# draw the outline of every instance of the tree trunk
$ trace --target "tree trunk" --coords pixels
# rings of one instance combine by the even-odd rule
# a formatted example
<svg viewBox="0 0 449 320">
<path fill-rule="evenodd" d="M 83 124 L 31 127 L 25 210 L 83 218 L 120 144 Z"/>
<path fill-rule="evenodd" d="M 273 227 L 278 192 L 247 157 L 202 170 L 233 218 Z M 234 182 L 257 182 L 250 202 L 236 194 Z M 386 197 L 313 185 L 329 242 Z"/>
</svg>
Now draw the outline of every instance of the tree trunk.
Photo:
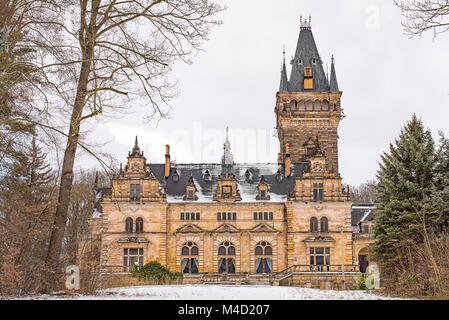
<svg viewBox="0 0 449 320">
<path fill-rule="evenodd" d="M 62 246 L 65 234 L 72 186 L 74 175 L 73 170 L 79 138 L 81 119 L 86 100 L 89 77 L 92 70 L 92 63 L 94 52 L 96 33 L 96 22 L 101 0 L 93 0 L 91 4 L 90 22 L 86 22 L 88 1 L 81 2 L 81 22 L 79 34 L 79 41 L 83 57 L 74 104 L 71 117 L 67 144 L 64 156 L 59 191 L 59 196 L 49 246 L 45 263 L 45 270 L 46 275 L 43 280 L 44 292 L 58 288 L 58 280 L 63 280 L 57 273 L 62 271 L 60 261 L 62 250 Z"/>
<path fill-rule="evenodd" d="M 44 280 L 43 287 L 45 292 L 55 289 L 58 285 L 57 280 L 60 279 L 58 272 L 61 272 L 60 267 L 60 260 L 62 245 L 65 233 L 72 186 L 74 175 L 73 170 L 80 130 L 80 122 L 85 102 L 89 75 L 91 71 L 92 50 L 86 54 L 81 67 L 81 72 L 78 84 L 77 93 L 71 117 L 70 125 L 67 144 L 63 160 L 62 171 L 59 190 L 59 195 L 49 246 L 45 263 L 45 272 L 47 275 Z"/>
</svg>

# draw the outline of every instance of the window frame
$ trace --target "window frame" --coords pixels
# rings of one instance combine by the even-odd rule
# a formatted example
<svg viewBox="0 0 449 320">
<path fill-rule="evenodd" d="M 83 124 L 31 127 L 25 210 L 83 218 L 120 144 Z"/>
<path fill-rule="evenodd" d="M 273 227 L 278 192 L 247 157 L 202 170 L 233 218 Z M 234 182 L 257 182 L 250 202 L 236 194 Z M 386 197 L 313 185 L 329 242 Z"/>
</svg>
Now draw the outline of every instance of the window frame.
<svg viewBox="0 0 449 320">
<path fill-rule="evenodd" d="M 134 229 L 133 227 L 134 223 L 133 219 L 131 217 L 127 217 L 125 220 L 125 233 L 133 233 L 133 229 Z"/>
<path fill-rule="evenodd" d="M 328 225 L 329 223 L 329 219 L 326 217 L 324 216 L 320 218 L 320 232 L 324 233 L 328 233 L 329 231 Z"/>
<path fill-rule="evenodd" d="M 135 248 L 123 248 L 123 264 L 124 270 L 125 272 L 130 271 L 134 271 L 134 269 L 136 265 L 135 264 L 131 265 L 131 258 L 137 258 L 135 261 L 137 260 L 138 264 L 137 264 L 139 267 L 144 265 L 143 264 L 144 248 L 137 248 L 133 247 Z M 137 250 L 137 254 L 131 254 L 131 250 Z"/>
<path fill-rule="evenodd" d="M 143 232 L 144 225 L 144 221 L 142 217 L 138 217 L 137 219 L 136 217 L 136 228 L 135 226 L 136 231 L 135 232 L 139 234 L 143 233 L 144 231 Z"/>
</svg>

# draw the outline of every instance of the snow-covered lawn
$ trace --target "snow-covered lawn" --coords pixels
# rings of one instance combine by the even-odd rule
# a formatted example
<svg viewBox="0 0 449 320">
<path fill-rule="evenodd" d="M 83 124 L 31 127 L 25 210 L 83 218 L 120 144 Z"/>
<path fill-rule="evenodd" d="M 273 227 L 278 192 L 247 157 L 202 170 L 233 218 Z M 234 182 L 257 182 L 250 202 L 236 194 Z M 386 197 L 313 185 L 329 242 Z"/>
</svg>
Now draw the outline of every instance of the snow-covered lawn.
<svg viewBox="0 0 449 320">
<path fill-rule="evenodd" d="M 72 296 L 37 296 L 30 299 L 62 299 L 93 300 L 97 299 L 106 300 L 124 299 L 131 300 L 151 300 L 155 299 L 160 300 L 237 300 L 241 299 L 246 300 L 384 300 L 396 299 L 396 298 L 381 296 L 373 293 L 362 291 L 337 291 L 290 287 L 256 286 L 214 285 L 168 285 L 164 286 L 149 286 L 127 287 L 117 288 L 104 290 L 97 295 L 91 296 L 84 296 L 80 295 Z"/>
</svg>

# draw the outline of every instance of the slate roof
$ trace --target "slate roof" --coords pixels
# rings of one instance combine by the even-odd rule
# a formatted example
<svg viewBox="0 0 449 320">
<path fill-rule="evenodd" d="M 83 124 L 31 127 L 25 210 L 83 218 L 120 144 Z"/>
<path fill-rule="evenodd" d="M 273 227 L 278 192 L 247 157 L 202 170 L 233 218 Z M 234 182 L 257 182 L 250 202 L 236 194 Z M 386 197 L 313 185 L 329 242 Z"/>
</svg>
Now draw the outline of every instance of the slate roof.
<svg viewBox="0 0 449 320">
<path fill-rule="evenodd" d="M 334 58 L 332 57 L 331 69 L 330 82 L 330 91 L 335 92 L 335 91 L 339 91 L 335 68 Z"/>
<path fill-rule="evenodd" d="M 359 223 L 366 221 L 371 221 L 374 219 L 375 209 L 375 204 L 353 204 L 351 212 L 351 222 L 352 228 L 354 232 L 359 232 Z"/>
<path fill-rule="evenodd" d="M 288 81 L 286 68 L 285 61 L 284 59 L 283 65 L 281 71 L 281 78 L 279 92 L 287 92 L 289 91 L 288 86 Z"/>
<path fill-rule="evenodd" d="M 284 63 L 281 73 L 280 92 L 302 92 L 306 91 L 317 92 L 332 92 L 339 91 L 338 86 L 333 57 L 332 60 L 330 84 L 323 67 L 323 62 L 319 54 L 310 25 L 306 28 L 301 28 L 298 39 L 295 54 L 293 58 L 290 62 L 292 66 L 289 81 L 287 81 L 287 74 Z M 304 67 L 312 67 L 313 83 L 313 90 L 304 90 Z"/>
<path fill-rule="evenodd" d="M 308 163 L 297 163 L 292 165 L 292 175 L 289 179 L 284 177 L 284 165 L 272 164 L 235 164 L 233 172 L 238 182 L 238 186 L 242 197 L 242 202 L 256 202 L 257 189 L 256 188 L 262 176 L 270 187 L 270 200 L 263 201 L 263 200 L 257 202 L 285 202 L 286 200 L 288 191 L 293 189 L 296 175 L 300 177 L 303 171 L 306 171 Z M 167 198 L 167 202 L 189 202 L 183 200 L 186 185 L 191 176 L 192 176 L 198 190 L 197 194 L 199 198 L 197 202 L 214 202 L 212 198 L 215 191 L 217 178 L 221 171 L 221 164 L 177 164 L 172 167 L 169 179 L 165 179 L 164 174 L 164 164 L 147 164 L 147 167 L 151 170 L 162 186 L 166 186 Z M 372 221 L 374 218 L 375 208 L 375 204 L 353 204 L 351 214 L 351 223 L 353 232 L 359 232 L 359 223 L 363 221 Z M 102 188 L 96 190 L 96 198 L 94 206 L 93 218 L 101 218 L 102 214 L 102 210 L 101 203 L 103 196 L 111 192 L 111 188 Z M 175 170 L 179 176 L 179 182 L 174 182 L 172 177 Z M 208 181 L 204 179 L 204 175 L 207 169 L 211 175 L 211 179 Z M 278 169 L 281 174 L 281 178 L 278 182 Z M 250 177 L 246 173 L 248 169 L 250 173 Z"/>
<path fill-rule="evenodd" d="M 263 176 L 270 189 L 270 200 L 261 200 L 257 202 L 282 202 L 286 201 L 288 192 L 294 188 L 295 176 L 301 177 L 303 172 L 307 169 L 309 163 L 297 163 L 292 165 L 292 175 L 289 177 L 285 177 L 284 172 L 285 172 L 284 165 L 272 164 L 235 164 L 233 167 L 233 173 L 237 181 L 239 190 L 242 197 L 242 202 L 255 202 L 257 194 L 257 187 L 262 176 Z M 185 187 L 191 175 L 198 190 L 197 194 L 199 198 L 197 202 L 215 202 L 212 200 L 217 184 L 217 179 L 222 170 L 221 164 L 177 164 L 172 166 L 170 176 L 167 180 L 164 176 L 164 164 L 147 164 L 148 167 L 166 190 L 168 202 L 184 202 L 182 199 L 185 193 Z M 180 176 L 177 182 L 173 178 L 175 172 Z M 207 172 L 210 174 L 210 179 L 204 179 Z"/>
<path fill-rule="evenodd" d="M 291 62 L 292 66 L 289 84 L 289 88 L 290 92 L 304 92 L 304 67 L 312 67 L 313 82 L 314 86 L 312 91 L 317 92 L 329 92 L 330 90 L 329 84 L 324 71 L 323 64 L 321 59 L 311 30 L 307 29 L 301 29 L 298 40 L 294 58 Z"/>
</svg>

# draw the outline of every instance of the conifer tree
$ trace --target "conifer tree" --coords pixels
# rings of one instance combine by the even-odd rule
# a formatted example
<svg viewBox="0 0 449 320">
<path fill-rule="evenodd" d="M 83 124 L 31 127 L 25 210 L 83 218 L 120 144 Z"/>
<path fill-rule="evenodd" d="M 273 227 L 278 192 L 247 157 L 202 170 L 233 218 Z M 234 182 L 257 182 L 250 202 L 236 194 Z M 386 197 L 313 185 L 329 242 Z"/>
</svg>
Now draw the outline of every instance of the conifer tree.
<svg viewBox="0 0 449 320">
<path fill-rule="evenodd" d="M 435 217 L 436 232 L 438 233 L 442 232 L 447 233 L 449 226 L 449 139 L 447 138 L 440 131 L 440 144 L 436 154 L 435 184 L 435 189 L 432 196 L 431 202 L 432 210 L 434 211 Z"/>
<path fill-rule="evenodd" d="M 10 281 L 0 282 L 0 293 L 9 287 L 16 294 L 30 292 L 37 289 L 40 284 L 40 274 L 48 244 L 50 225 L 50 215 L 52 203 L 51 194 L 52 182 L 54 178 L 53 172 L 49 167 L 44 153 L 33 138 L 29 146 L 20 153 L 16 154 L 13 162 L 9 162 L 7 166 L 2 167 L 0 186 L 0 271 L 10 270 Z"/>
<path fill-rule="evenodd" d="M 380 167 L 378 174 L 379 185 L 377 192 L 377 198 L 379 202 L 376 209 L 374 233 L 376 239 L 371 248 L 372 254 L 371 258 L 379 264 L 382 274 L 390 279 L 395 277 L 395 270 L 400 267 L 407 267 L 407 260 L 412 252 L 410 248 L 412 243 L 421 242 L 425 239 L 427 230 L 432 218 L 425 205 L 431 194 L 434 180 L 435 159 L 434 142 L 430 132 L 424 129 L 422 121 L 415 116 L 404 126 L 394 144 L 390 144 L 390 151 L 385 153 L 381 157 Z"/>
</svg>

